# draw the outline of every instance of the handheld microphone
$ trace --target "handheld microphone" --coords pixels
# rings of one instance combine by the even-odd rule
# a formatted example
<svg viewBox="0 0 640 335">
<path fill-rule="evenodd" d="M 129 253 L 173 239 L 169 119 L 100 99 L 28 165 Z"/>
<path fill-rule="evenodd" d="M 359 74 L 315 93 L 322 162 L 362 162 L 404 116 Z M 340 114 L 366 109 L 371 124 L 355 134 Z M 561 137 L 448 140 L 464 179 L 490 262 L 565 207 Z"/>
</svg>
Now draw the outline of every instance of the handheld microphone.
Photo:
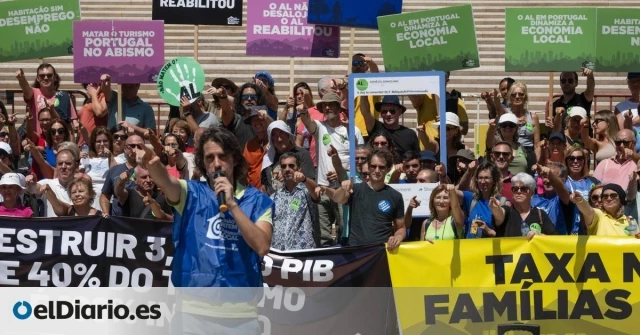
<svg viewBox="0 0 640 335">
<path fill-rule="evenodd" d="M 227 211 L 228 209 L 226 202 L 225 192 L 223 191 L 222 191 L 217 194 L 217 198 L 219 206 L 219 211 L 223 213 Z M 215 171 L 214 175 L 214 179 L 221 177 L 225 177 L 224 173 L 219 169 Z"/>
</svg>

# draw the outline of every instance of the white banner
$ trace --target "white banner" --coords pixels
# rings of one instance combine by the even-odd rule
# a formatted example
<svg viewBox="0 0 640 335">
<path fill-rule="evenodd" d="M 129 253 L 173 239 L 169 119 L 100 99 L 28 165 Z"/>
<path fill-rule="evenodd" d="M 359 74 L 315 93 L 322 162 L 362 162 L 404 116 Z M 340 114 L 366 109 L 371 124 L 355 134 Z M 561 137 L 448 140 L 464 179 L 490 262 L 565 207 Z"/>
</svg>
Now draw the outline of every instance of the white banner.
<svg viewBox="0 0 640 335">
<path fill-rule="evenodd" d="M 440 184 L 436 183 L 415 183 L 413 184 L 387 184 L 402 194 L 406 211 L 412 198 L 417 195 L 417 200 L 421 202 L 420 206 L 414 209 L 412 215 L 414 217 L 430 217 L 429 202 L 432 190 Z"/>
</svg>

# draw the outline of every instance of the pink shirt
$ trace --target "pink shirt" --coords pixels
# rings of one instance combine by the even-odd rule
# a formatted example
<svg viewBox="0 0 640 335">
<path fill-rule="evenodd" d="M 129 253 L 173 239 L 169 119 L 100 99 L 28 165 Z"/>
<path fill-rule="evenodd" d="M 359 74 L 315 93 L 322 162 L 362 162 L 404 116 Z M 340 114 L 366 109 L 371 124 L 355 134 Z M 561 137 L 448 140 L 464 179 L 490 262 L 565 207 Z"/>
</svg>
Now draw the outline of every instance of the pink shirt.
<svg viewBox="0 0 640 335">
<path fill-rule="evenodd" d="M 31 120 L 31 129 L 35 129 L 35 134 L 40 135 L 41 131 L 40 125 L 37 119 L 40 110 L 47 107 L 45 101 L 50 104 L 54 104 L 56 100 L 56 94 L 50 97 L 44 96 L 40 89 L 36 88 L 32 88 L 33 96 L 31 100 L 25 102 L 29 104 L 30 112 L 33 117 Z M 69 106 L 70 105 L 69 115 L 71 120 L 77 119 L 77 113 L 73 104 L 70 100 Z"/>
<path fill-rule="evenodd" d="M 317 157 L 315 141 L 313 136 L 308 132 L 306 128 L 301 121 L 298 125 L 296 132 L 297 135 L 302 135 L 309 143 L 309 152 L 312 159 L 314 163 L 314 166 L 317 166 Z M 308 112 L 312 120 L 323 121 L 325 120 L 324 114 L 322 113 L 314 106 L 308 109 Z"/>
<path fill-rule="evenodd" d="M 628 176 L 632 173 L 636 173 L 637 167 L 636 163 L 631 159 L 627 160 L 623 165 L 619 164 L 613 157 L 602 161 L 598 164 L 593 174 L 596 179 L 600 180 L 602 184 L 606 185 L 611 183 L 620 185 L 625 192 L 627 192 L 630 180 Z"/>
<path fill-rule="evenodd" d="M 33 214 L 32 208 L 21 206 L 11 209 L 7 208 L 3 205 L 0 205 L 0 216 L 19 217 L 31 217 Z"/>
</svg>

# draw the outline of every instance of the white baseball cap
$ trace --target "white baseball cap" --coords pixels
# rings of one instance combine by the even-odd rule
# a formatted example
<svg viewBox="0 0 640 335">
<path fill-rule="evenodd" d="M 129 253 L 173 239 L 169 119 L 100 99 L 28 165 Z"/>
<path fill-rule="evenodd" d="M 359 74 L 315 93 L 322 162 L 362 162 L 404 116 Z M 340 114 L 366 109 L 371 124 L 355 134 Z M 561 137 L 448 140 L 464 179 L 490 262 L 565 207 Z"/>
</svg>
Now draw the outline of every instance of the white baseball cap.
<svg viewBox="0 0 640 335">
<path fill-rule="evenodd" d="M 518 125 L 518 118 L 512 113 L 504 113 L 500 118 L 498 122 L 498 124 L 506 123 L 509 122 Z"/>
<path fill-rule="evenodd" d="M 585 109 L 583 107 L 577 106 L 572 106 L 574 107 L 569 107 L 567 112 L 570 117 L 580 117 L 580 119 L 585 118 L 587 117 L 587 113 Z"/>
<path fill-rule="evenodd" d="M 0 179 L 0 186 L 3 185 L 14 185 L 19 186 L 23 191 L 26 187 L 26 181 L 25 177 L 21 174 L 15 173 L 5 173 Z"/>
<path fill-rule="evenodd" d="M 462 129 L 458 115 L 454 113 L 450 112 L 446 112 L 446 125 L 450 125 L 458 127 L 460 129 Z M 437 129 L 440 127 L 440 122 L 435 122 L 431 125 Z"/>
<path fill-rule="evenodd" d="M 4 150 L 8 155 L 12 155 L 12 152 L 11 147 L 8 143 L 0 141 L 0 150 Z"/>
</svg>

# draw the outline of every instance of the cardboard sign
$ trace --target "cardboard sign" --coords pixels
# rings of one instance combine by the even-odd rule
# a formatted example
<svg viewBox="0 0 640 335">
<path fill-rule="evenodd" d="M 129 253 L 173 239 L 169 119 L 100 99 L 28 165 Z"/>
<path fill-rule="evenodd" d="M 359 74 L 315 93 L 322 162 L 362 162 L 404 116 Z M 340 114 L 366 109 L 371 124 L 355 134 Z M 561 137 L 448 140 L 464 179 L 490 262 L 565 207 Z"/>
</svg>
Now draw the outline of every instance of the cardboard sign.
<svg viewBox="0 0 640 335">
<path fill-rule="evenodd" d="M 386 71 L 403 72 L 436 70 L 441 71 L 448 71 L 479 67 L 480 65 L 477 41 L 471 5 L 463 5 L 438 9 L 378 17 L 379 29 L 385 68 Z"/>
<path fill-rule="evenodd" d="M 179 57 L 168 61 L 162 68 L 158 77 L 157 85 L 159 94 L 164 101 L 173 106 L 180 106 L 181 97 L 187 97 L 191 103 L 197 99 L 204 88 L 205 76 L 204 71 L 199 63 L 192 58 L 188 57 Z"/>
<path fill-rule="evenodd" d="M 417 200 L 422 202 L 419 207 L 413 209 L 412 217 L 430 217 L 429 203 L 432 191 L 440 184 L 436 183 L 425 183 L 419 184 L 387 184 L 402 194 L 406 211 L 412 198 L 417 195 Z"/>
<path fill-rule="evenodd" d="M 365 1 L 343 0 L 309 0 L 309 22 L 316 24 L 377 29 L 378 27 L 377 17 L 382 16 L 402 13 L 402 0 L 369 0 Z"/>
<path fill-rule="evenodd" d="M 596 61 L 596 67 L 598 71 L 613 72 L 640 72 L 640 9 L 636 8 L 597 8 Z"/>
<path fill-rule="evenodd" d="M 582 67 L 594 68 L 596 56 L 595 42 L 596 18 L 596 8 L 539 8 L 506 8 L 505 44 L 505 71 L 578 71 Z"/>
<path fill-rule="evenodd" d="M 307 57 L 339 57 L 340 52 L 340 27 L 314 25 L 307 23 L 307 4 L 305 0 L 252 0 L 247 3 L 247 14 L 248 18 L 247 27 L 246 54 L 256 56 L 284 56 Z"/>
<path fill-rule="evenodd" d="M 80 12 L 79 0 L 31 0 L 29 1 L 6 1 L 0 2 L 0 34 L 2 42 L 0 46 L 0 62 L 5 62 L 28 59 L 44 58 L 69 55 L 73 53 L 72 37 L 73 21 L 81 19 Z"/>
<path fill-rule="evenodd" d="M 242 26 L 242 14 L 243 0 L 153 0 L 152 5 L 152 20 L 162 20 L 167 24 L 211 25 L 236 26 Z"/>
<path fill-rule="evenodd" d="M 101 74 L 109 74 L 113 83 L 148 83 L 155 82 L 158 74 L 164 63 L 164 25 L 162 21 L 79 21 L 74 23 L 73 32 L 75 50 L 74 57 L 74 82 L 79 83 L 91 83 L 98 82 Z"/>
</svg>

